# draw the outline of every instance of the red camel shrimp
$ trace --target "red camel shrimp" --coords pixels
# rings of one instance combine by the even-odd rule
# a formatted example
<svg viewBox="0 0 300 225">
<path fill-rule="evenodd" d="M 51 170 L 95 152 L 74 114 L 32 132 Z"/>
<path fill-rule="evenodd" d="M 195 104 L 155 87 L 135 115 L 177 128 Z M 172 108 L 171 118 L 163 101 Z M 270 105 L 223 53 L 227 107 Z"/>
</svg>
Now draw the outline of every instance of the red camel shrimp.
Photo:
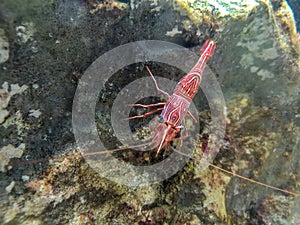
<svg viewBox="0 0 300 225">
<path fill-rule="evenodd" d="M 201 82 L 203 70 L 205 65 L 207 61 L 212 55 L 214 51 L 216 46 L 215 42 L 211 40 L 207 40 L 204 45 L 200 51 L 201 55 L 198 61 L 192 70 L 180 80 L 176 86 L 172 95 L 170 95 L 164 91 L 159 88 L 157 83 L 153 75 L 148 67 L 146 67 L 150 75 L 154 81 L 156 88 L 159 92 L 165 94 L 169 99 L 164 103 L 159 103 L 148 105 L 136 104 L 132 104 L 129 106 L 137 106 L 141 107 L 150 108 L 154 106 L 163 106 L 142 115 L 127 118 L 128 120 L 133 119 L 145 117 L 155 112 L 162 110 L 162 111 L 158 119 L 159 124 L 152 140 L 149 145 L 154 148 L 157 148 L 156 152 L 156 156 L 159 154 L 160 150 L 168 144 L 180 133 L 180 143 L 179 150 L 182 145 L 182 139 L 181 132 L 184 128 L 182 124 L 184 119 L 187 114 L 196 120 L 189 111 L 189 107 L 199 88 Z"/>
</svg>

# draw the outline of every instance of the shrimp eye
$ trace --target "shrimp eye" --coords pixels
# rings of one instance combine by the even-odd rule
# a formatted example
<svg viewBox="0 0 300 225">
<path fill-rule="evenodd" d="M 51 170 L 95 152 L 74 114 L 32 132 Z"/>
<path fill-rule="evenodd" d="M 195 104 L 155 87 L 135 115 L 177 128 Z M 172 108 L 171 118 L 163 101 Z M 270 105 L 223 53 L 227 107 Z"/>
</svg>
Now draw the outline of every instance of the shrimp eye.
<svg viewBox="0 0 300 225">
<path fill-rule="evenodd" d="M 164 121 L 164 120 L 163 116 L 159 116 L 158 118 L 158 122 L 161 123 L 165 122 Z"/>
</svg>

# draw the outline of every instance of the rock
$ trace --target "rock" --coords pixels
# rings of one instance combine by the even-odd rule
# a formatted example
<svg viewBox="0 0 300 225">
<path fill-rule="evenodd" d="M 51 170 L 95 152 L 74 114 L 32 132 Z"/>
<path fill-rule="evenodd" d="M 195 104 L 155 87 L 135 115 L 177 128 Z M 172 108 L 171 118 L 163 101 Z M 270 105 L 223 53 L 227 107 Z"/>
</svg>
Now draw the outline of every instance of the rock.
<svg viewBox="0 0 300 225">
<path fill-rule="evenodd" d="M 1 198 L 0 223 L 19 224 L 76 224 L 80 223 L 117 224 L 222 224 L 230 223 L 243 224 L 295 224 L 297 220 L 298 201 L 287 195 L 232 178 L 217 170 L 203 168 L 197 159 L 191 160 L 179 172 L 159 183 L 141 187 L 127 187 L 119 181 L 131 170 L 120 170 L 119 165 L 129 163 L 141 168 L 166 158 L 154 158 L 151 151 L 144 153 L 133 151 L 116 152 L 112 154 L 117 163 L 113 165 L 105 161 L 99 164 L 96 153 L 92 158 L 93 164 L 98 165 L 99 171 L 107 176 L 118 174 L 114 182 L 99 175 L 84 158 L 85 146 L 76 146 L 72 131 L 72 103 L 76 88 L 84 72 L 96 58 L 115 47 L 138 40 L 155 39 L 174 42 L 193 49 L 198 55 L 198 48 L 207 38 L 217 38 L 217 47 L 212 59 L 208 63 L 221 85 L 227 104 L 228 125 L 223 145 L 213 163 L 224 168 L 267 183 L 299 192 L 299 109 L 299 45 L 291 12 L 286 2 L 281 0 L 263 1 L 248 0 L 242 1 L 160 0 L 133 0 L 124 7 L 116 1 L 102 1 L 95 9 L 88 6 L 85 1 L 49 1 L 21 1 L 16 4 L 12 1 L 6 0 L 1 3 L 0 21 L 4 21 L 6 30 L 11 31 L 4 35 L 8 43 L 14 43 L 13 52 L 0 72 L 3 79 L 0 100 L 0 121 L 4 143 L 0 150 L 2 177 L 7 186 L 19 190 L 21 194 L 11 191 Z M 99 94 L 99 100 L 95 118 L 100 138 L 108 149 L 120 146 L 111 124 L 111 109 L 118 92 L 134 79 L 145 77 L 144 63 L 128 66 L 117 72 L 105 85 Z M 201 155 L 210 125 L 209 103 L 199 97 L 195 100 L 201 107 L 201 137 L 195 152 L 195 157 Z M 171 66 L 150 62 L 152 68 L 160 75 L 177 80 L 184 75 Z M 25 165 L 5 170 L 11 158 L 24 156 Z M 137 173 L 128 178 L 128 183 L 134 186 L 144 181 Z M 84 129 L 91 125 L 84 120 L 80 129 Z M 145 127 L 142 137 L 150 133 Z M 11 179 L 24 181 L 11 184 Z M 16 96 L 26 90 L 26 96 Z M 134 128 L 142 125 L 134 121 Z M 167 159 L 171 151 L 165 151 Z M 48 157 L 57 158 L 49 162 Z M 122 51 L 117 54 L 122 59 Z M 97 71 L 101 79 L 101 71 Z"/>
<path fill-rule="evenodd" d="M 6 37 L 4 29 L 0 28 L 0 64 L 6 62 L 9 58 L 9 43 L 7 37 Z"/>
</svg>

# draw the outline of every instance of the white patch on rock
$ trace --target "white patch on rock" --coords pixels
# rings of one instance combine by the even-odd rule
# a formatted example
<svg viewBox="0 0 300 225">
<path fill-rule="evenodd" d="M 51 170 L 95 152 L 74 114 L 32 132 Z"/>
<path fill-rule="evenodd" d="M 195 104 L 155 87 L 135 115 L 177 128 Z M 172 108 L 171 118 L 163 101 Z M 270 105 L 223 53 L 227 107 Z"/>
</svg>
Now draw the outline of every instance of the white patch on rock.
<svg viewBox="0 0 300 225">
<path fill-rule="evenodd" d="M 241 58 L 240 63 L 244 68 L 248 68 L 252 65 L 254 64 L 254 59 L 252 55 L 253 54 L 243 54 Z"/>
<path fill-rule="evenodd" d="M 258 71 L 257 75 L 263 77 L 260 79 L 265 80 L 267 78 L 274 78 L 274 74 L 269 71 L 262 69 L 259 71 Z"/>
<path fill-rule="evenodd" d="M 239 46 L 247 48 L 250 52 L 254 52 L 255 53 L 260 50 L 260 44 L 262 44 L 258 41 L 250 41 L 248 40 L 247 42 L 243 42 L 239 41 L 237 44 L 237 46 Z"/>
<path fill-rule="evenodd" d="M 32 87 L 34 89 L 38 89 L 39 87 L 39 85 L 37 84 L 33 84 Z"/>
<path fill-rule="evenodd" d="M 16 30 L 16 35 L 19 39 L 20 43 L 25 43 L 32 39 L 33 36 L 35 32 L 34 24 L 31 22 L 25 22 L 15 28 Z"/>
<path fill-rule="evenodd" d="M 7 127 L 15 125 L 17 129 L 17 133 L 20 137 L 21 134 L 24 134 L 24 131 L 28 130 L 30 126 L 28 125 L 30 124 L 25 123 L 23 119 L 23 115 L 21 113 L 19 109 L 15 114 L 11 115 L 10 116 L 10 117 L 6 119 L 4 123 L 1 125 L 5 128 L 9 128 Z"/>
<path fill-rule="evenodd" d="M 9 115 L 9 111 L 8 111 L 5 109 L 2 110 L 1 108 L 0 115 L 0 124 L 4 122 L 6 117 Z"/>
<path fill-rule="evenodd" d="M 33 117 L 37 118 L 41 115 L 41 111 L 39 110 L 40 109 L 36 110 L 33 109 L 28 112 L 30 113 L 29 116 L 33 116 Z"/>
<path fill-rule="evenodd" d="M 0 28 L 0 63 L 3 63 L 7 61 L 9 57 L 9 43 L 7 37 L 6 37 L 4 29 Z"/>
<path fill-rule="evenodd" d="M 24 182 L 28 182 L 30 178 L 28 175 L 22 175 L 22 177 L 21 177 Z"/>
<path fill-rule="evenodd" d="M 254 66 L 253 65 L 250 69 L 251 73 L 255 73 L 260 69 L 258 67 Z"/>
<path fill-rule="evenodd" d="M 10 193 L 15 185 L 15 181 L 12 181 L 5 189 L 6 192 L 9 193 Z"/>
<path fill-rule="evenodd" d="M 152 0 L 152 3 L 150 5 L 151 7 L 155 7 L 151 9 L 151 12 L 156 12 L 154 11 L 159 12 L 161 10 L 162 6 L 160 5 L 159 4 L 159 0 Z"/>
<path fill-rule="evenodd" d="M 2 124 L 5 120 L 5 119 L 9 114 L 8 110 L 6 110 L 6 108 L 8 105 L 11 99 L 11 97 L 17 94 L 19 94 L 25 91 L 28 87 L 29 86 L 23 85 L 21 87 L 17 84 L 11 84 L 10 87 L 10 92 L 9 90 L 9 86 L 7 82 L 5 82 L 2 84 L 2 88 L 0 90 L 0 124 Z"/>
<path fill-rule="evenodd" d="M 272 47 L 273 48 L 263 49 L 262 52 L 261 58 L 265 60 L 274 59 L 278 58 L 279 56 L 278 52 L 277 52 L 276 48 Z"/>
<path fill-rule="evenodd" d="M 181 34 L 182 32 L 178 30 L 178 26 L 176 25 L 172 30 L 167 32 L 166 35 L 167 36 L 173 37 L 177 34 Z"/>
<path fill-rule="evenodd" d="M 24 149 L 25 151 L 25 144 L 23 143 L 21 143 L 17 148 L 10 144 L 1 148 L 0 151 L 0 170 L 3 172 L 7 171 L 6 170 L 6 168 L 5 168 L 8 164 L 11 158 L 20 158 L 23 154 Z"/>
</svg>

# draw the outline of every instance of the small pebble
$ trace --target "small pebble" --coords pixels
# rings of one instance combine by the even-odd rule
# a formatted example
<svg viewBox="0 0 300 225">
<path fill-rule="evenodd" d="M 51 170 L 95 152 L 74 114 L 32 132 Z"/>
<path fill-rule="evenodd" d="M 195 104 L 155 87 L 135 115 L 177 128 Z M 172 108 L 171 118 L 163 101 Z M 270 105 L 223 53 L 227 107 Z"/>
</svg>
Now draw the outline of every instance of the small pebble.
<svg viewBox="0 0 300 225">
<path fill-rule="evenodd" d="M 15 181 L 12 181 L 5 189 L 7 193 L 10 193 L 12 190 L 15 184 Z"/>
<path fill-rule="evenodd" d="M 24 182 L 30 181 L 29 180 L 30 177 L 28 175 L 24 175 L 21 177 Z"/>
</svg>

